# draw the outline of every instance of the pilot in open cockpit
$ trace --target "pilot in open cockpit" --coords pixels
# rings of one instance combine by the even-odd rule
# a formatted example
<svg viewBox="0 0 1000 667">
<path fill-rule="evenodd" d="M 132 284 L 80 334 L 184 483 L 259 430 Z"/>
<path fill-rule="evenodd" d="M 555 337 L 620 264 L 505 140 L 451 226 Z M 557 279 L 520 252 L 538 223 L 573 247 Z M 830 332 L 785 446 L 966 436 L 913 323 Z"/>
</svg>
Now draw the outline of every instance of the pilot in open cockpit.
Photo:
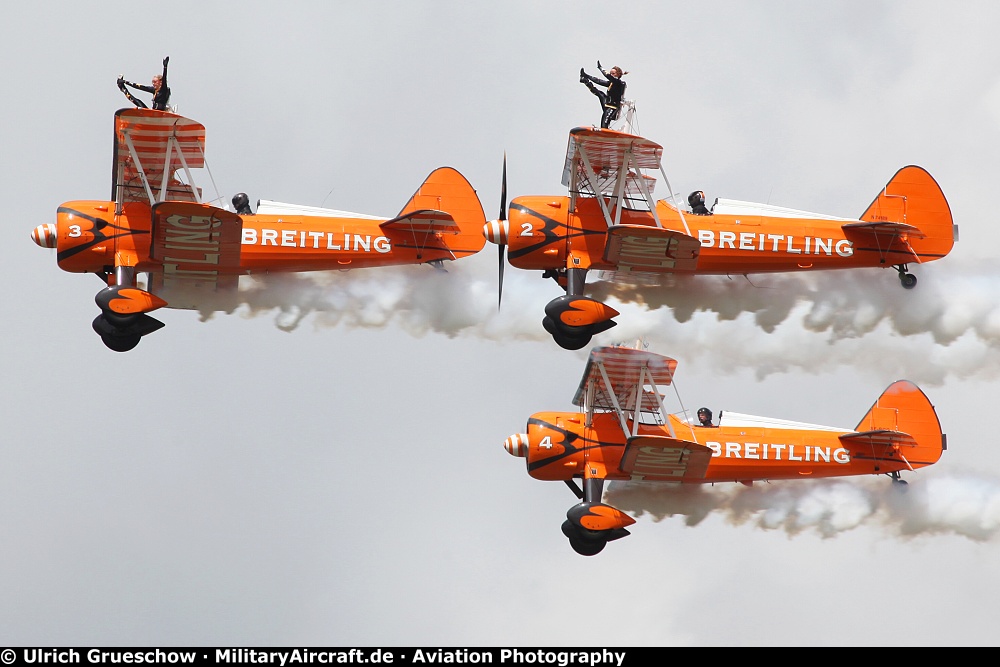
<svg viewBox="0 0 1000 667">
<path fill-rule="evenodd" d="M 713 418 L 712 411 L 706 407 L 701 407 L 697 412 L 699 426 L 706 427 L 716 427 L 712 421 Z"/>
<path fill-rule="evenodd" d="M 688 198 L 688 202 L 691 207 L 693 215 L 712 215 L 711 211 L 705 206 L 705 196 L 704 192 L 699 190 L 691 193 Z"/>
<path fill-rule="evenodd" d="M 255 215 L 249 204 L 249 199 L 245 192 L 236 194 L 232 199 L 232 201 L 235 212 L 240 215 Z"/>
</svg>

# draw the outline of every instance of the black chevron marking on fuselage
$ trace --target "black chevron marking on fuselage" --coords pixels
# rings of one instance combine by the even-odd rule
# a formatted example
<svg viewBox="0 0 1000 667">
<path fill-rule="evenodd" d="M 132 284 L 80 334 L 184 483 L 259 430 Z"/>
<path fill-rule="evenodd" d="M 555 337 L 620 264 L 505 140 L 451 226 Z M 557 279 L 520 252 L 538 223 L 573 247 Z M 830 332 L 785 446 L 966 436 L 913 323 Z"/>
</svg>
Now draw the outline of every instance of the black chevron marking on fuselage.
<svg viewBox="0 0 1000 667">
<path fill-rule="evenodd" d="M 127 227 L 123 227 L 94 216 L 89 215 L 68 207 L 58 207 L 57 214 L 66 213 L 94 222 L 93 233 L 95 237 L 92 241 L 80 244 L 57 254 L 57 261 L 61 261 L 109 240 L 123 237 L 133 234 L 148 234 L 148 231 L 140 230 L 133 230 Z M 105 229 L 115 230 L 120 233 L 105 233 Z"/>
</svg>

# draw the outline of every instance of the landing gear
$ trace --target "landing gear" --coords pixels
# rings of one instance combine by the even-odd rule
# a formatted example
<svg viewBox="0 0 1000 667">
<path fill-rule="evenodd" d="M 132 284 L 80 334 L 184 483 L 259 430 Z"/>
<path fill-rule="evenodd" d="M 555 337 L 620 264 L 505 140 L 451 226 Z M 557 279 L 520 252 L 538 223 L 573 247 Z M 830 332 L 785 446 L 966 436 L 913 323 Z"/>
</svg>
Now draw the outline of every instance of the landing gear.
<svg viewBox="0 0 1000 667">
<path fill-rule="evenodd" d="M 908 487 L 908 482 L 902 479 L 898 470 L 887 474 L 892 479 L 892 485 L 894 489 L 898 489 L 901 493 L 902 492 L 906 491 Z"/>
<path fill-rule="evenodd" d="M 134 267 L 119 266 L 108 278 L 109 285 L 95 296 L 95 300 L 102 313 L 93 320 L 92 327 L 109 349 L 118 352 L 128 351 L 136 347 L 142 337 L 163 327 L 163 323 L 145 313 L 168 304 L 156 296 L 137 287 Z"/>
<path fill-rule="evenodd" d="M 566 294 L 553 299 L 545 307 L 545 317 L 542 322 L 544 328 L 563 349 L 578 350 L 589 344 L 593 336 L 603 332 L 616 325 L 613 319 L 619 312 L 600 302 L 583 295 L 587 269 L 568 269 L 563 272 L 545 272 L 558 281 L 561 275 L 566 275 Z"/>
<path fill-rule="evenodd" d="M 907 265 L 903 264 L 894 266 L 897 270 L 901 284 L 906 289 L 913 289 L 917 283 L 917 277 L 914 275 L 907 272 Z"/>
<path fill-rule="evenodd" d="M 571 350 L 578 350 L 583 348 L 591 342 L 592 338 L 592 334 L 573 335 L 562 332 L 551 317 L 547 316 L 542 321 L 543 328 L 550 334 L 558 345 L 564 349 Z"/>
<path fill-rule="evenodd" d="M 600 478 L 585 478 L 583 482 L 582 494 L 572 481 L 567 481 L 567 485 L 582 498 L 581 502 L 568 510 L 566 519 L 561 527 L 571 546 L 579 555 L 592 556 L 601 552 L 610 541 L 620 539 L 631 534 L 625 527 L 636 522 L 619 510 L 601 502 L 604 480 Z"/>
<path fill-rule="evenodd" d="M 579 554 L 585 556 L 592 556 L 601 552 L 607 544 L 608 539 L 600 533 L 604 531 L 591 531 L 576 526 L 567 519 L 562 525 L 562 532 L 568 539 L 572 548 Z"/>
<path fill-rule="evenodd" d="M 95 332 L 100 336 L 106 347 L 117 352 L 126 352 L 135 348 L 143 336 L 165 326 L 162 322 L 144 314 L 133 315 L 131 321 L 121 321 L 125 318 L 116 317 L 113 322 L 111 317 L 101 314 L 95 318 L 92 325 Z"/>
</svg>

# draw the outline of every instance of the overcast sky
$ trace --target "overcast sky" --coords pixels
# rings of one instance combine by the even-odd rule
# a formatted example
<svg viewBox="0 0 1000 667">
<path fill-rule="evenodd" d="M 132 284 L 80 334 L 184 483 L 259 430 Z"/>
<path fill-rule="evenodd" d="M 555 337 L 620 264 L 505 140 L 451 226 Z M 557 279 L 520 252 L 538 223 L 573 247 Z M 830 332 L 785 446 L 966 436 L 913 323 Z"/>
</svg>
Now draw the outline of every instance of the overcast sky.
<svg viewBox="0 0 1000 667">
<path fill-rule="evenodd" d="M 638 646 L 643 645 L 996 645 L 1000 601 L 1000 449 L 993 433 L 1000 365 L 1000 284 L 994 259 L 1000 231 L 992 211 L 1000 149 L 1000 61 L 995 57 L 1000 7 L 993 2 L 630 2 L 259 2 L 79 3 L 42 1 L 9 8 L 0 28 L 1 168 L 8 242 L 0 246 L 5 293 L 0 514 L 0 645 Z M 65 201 L 109 197 L 114 110 L 127 105 L 114 79 L 147 82 L 169 54 L 172 103 L 208 128 L 205 191 L 394 216 L 434 167 L 453 166 L 471 180 L 490 218 L 497 215 L 504 153 L 510 195 L 565 194 L 560 179 L 569 129 L 600 122 L 599 103 L 578 82 L 579 67 L 622 65 L 642 134 L 664 146 L 664 168 L 673 188 L 857 218 L 900 166 L 920 164 L 942 185 L 962 236 L 947 259 L 913 268 L 921 283 L 904 293 L 893 271 L 683 281 L 648 306 L 622 302 L 619 326 L 594 340 L 599 345 L 646 336 L 652 350 L 679 359 L 677 386 L 687 407 L 695 405 L 852 428 L 886 386 L 901 377 L 919 383 L 936 407 L 950 446 L 938 464 L 911 474 L 906 501 L 887 497 L 888 478 L 708 488 L 647 498 L 620 492 L 619 501 L 639 518 L 630 535 L 591 559 L 576 555 L 558 528 L 576 499 L 561 483 L 536 482 L 501 446 L 535 411 L 569 409 L 587 354 L 558 348 L 539 326 L 544 304 L 559 293 L 554 282 L 507 267 L 502 312 L 496 313 L 496 249 L 450 265 L 445 276 L 427 267 L 365 270 L 254 283 L 240 310 L 210 316 L 173 309 L 155 314 L 167 324 L 127 354 L 109 352 L 91 330 L 99 279 L 64 273 L 28 236 Z"/>
</svg>

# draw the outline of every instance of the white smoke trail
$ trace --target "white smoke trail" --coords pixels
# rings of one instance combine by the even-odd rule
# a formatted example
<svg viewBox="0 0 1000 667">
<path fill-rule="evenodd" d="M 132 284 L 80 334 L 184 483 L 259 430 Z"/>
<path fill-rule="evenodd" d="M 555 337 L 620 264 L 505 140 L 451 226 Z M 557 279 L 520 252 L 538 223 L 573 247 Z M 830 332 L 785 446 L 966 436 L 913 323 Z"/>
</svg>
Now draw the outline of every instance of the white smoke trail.
<svg viewBox="0 0 1000 667">
<path fill-rule="evenodd" d="M 922 478 L 904 487 L 893 486 L 886 478 L 873 479 L 790 481 L 755 484 L 752 488 L 735 484 L 670 486 L 628 482 L 610 482 L 606 492 L 605 501 L 637 517 L 649 515 L 656 521 L 675 516 L 682 516 L 687 526 L 696 526 L 708 516 L 718 514 L 733 525 L 750 525 L 766 530 L 781 530 L 791 535 L 811 530 L 828 539 L 867 524 L 882 527 L 894 536 L 904 538 L 932 535 L 959 535 L 975 541 L 989 541 L 1000 535 L 1000 480 L 954 474 Z"/>
<path fill-rule="evenodd" d="M 868 269 L 743 277 L 698 276 L 676 278 L 671 286 L 627 288 L 600 282 L 589 285 L 588 293 L 621 311 L 618 326 L 594 339 L 594 345 L 645 338 L 653 350 L 687 361 L 702 357 L 720 374 L 751 368 L 760 377 L 796 369 L 823 373 L 847 363 L 879 375 L 939 385 L 949 377 L 991 379 L 1000 376 L 1000 279 L 985 264 L 912 267 L 921 279 L 915 290 L 902 290 L 894 270 Z M 265 276 L 244 281 L 241 313 L 250 317 L 273 312 L 278 327 L 290 332 L 312 315 L 317 327 L 400 327 L 416 337 L 433 331 L 450 337 L 469 336 L 492 340 L 543 341 L 557 349 L 541 325 L 545 303 L 563 292 L 553 281 L 507 266 L 502 309 L 497 311 L 497 257 L 485 252 L 448 264 L 446 273 L 426 266 L 383 267 L 348 271 Z"/>
</svg>

